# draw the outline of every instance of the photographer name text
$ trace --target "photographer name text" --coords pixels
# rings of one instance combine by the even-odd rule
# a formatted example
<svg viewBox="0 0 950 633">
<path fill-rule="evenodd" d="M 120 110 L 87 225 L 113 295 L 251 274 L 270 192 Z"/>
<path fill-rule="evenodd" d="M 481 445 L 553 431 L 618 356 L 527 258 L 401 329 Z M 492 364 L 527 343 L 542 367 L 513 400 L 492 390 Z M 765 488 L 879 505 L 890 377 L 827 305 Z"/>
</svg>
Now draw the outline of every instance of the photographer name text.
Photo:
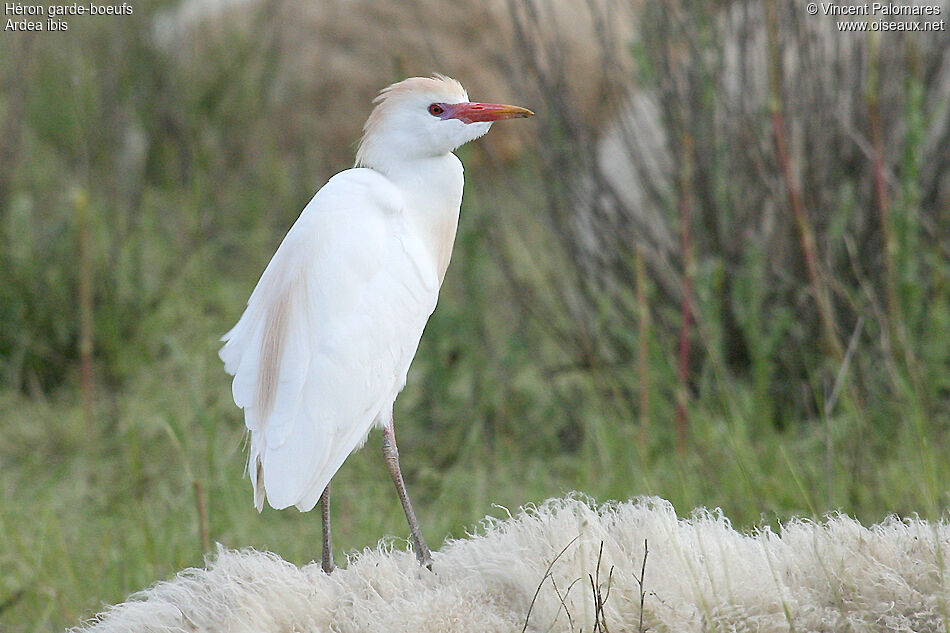
<svg viewBox="0 0 950 633">
<path fill-rule="evenodd" d="M 822 2 L 817 4 L 823 15 L 830 16 L 935 16 L 941 14 L 941 5 L 905 5 L 890 3 L 871 3 L 848 5 Z"/>
</svg>

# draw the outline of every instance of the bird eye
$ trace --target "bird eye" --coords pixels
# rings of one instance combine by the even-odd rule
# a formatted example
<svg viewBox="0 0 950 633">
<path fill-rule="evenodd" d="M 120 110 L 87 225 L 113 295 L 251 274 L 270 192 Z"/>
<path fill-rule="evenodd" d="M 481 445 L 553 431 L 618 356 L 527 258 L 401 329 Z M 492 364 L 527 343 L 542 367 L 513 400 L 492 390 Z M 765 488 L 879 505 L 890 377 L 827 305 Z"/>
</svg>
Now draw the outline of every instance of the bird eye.
<svg viewBox="0 0 950 633">
<path fill-rule="evenodd" d="M 437 116 L 441 116 L 444 112 L 444 108 L 440 105 L 435 102 L 428 107 L 428 111 L 430 115 Z"/>
</svg>

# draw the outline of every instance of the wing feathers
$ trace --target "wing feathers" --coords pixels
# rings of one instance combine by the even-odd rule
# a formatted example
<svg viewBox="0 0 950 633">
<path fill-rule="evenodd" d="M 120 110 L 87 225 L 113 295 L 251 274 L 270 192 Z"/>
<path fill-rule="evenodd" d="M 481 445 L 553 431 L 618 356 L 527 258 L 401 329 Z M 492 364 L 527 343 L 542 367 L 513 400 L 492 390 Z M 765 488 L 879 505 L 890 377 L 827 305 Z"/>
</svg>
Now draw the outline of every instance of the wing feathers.
<svg viewBox="0 0 950 633">
<path fill-rule="evenodd" d="M 266 317 L 259 361 L 260 365 L 257 378 L 256 391 L 256 405 L 262 419 L 267 419 L 273 408 L 280 371 L 281 358 L 287 331 L 292 298 L 291 292 L 285 290 L 270 309 Z"/>
<path fill-rule="evenodd" d="M 361 445 L 377 418 L 386 416 L 403 383 L 426 322 L 435 305 L 440 281 L 421 243 L 406 225 L 400 193 L 387 179 L 369 169 L 354 169 L 335 176 L 308 204 L 267 266 L 238 324 L 225 336 L 221 356 L 228 372 L 234 375 L 232 390 L 236 404 L 244 409 L 246 424 L 251 434 L 248 464 L 258 510 L 266 499 L 275 509 L 295 505 L 305 511 L 316 505 L 324 488 L 351 451 Z"/>
</svg>

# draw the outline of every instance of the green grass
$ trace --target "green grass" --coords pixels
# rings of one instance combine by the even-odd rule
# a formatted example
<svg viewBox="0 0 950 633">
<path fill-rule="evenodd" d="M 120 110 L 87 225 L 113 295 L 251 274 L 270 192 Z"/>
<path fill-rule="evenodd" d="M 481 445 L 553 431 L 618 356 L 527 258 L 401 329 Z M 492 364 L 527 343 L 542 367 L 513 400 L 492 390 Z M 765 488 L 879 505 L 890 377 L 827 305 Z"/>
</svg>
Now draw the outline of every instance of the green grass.
<svg viewBox="0 0 950 633">
<path fill-rule="evenodd" d="M 495 195 L 476 185 L 467 197 L 460 246 L 440 307 L 431 322 L 396 416 L 406 476 L 428 541 L 436 547 L 446 537 L 462 537 L 485 515 L 578 490 L 600 500 L 659 494 L 687 515 L 695 506 L 720 507 L 740 528 L 771 523 L 793 515 L 815 516 L 838 508 L 871 523 L 892 512 L 936 518 L 948 507 L 946 445 L 919 411 L 884 409 L 863 419 L 845 410 L 826 425 L 815 421 L 782 431 L 760 423 L 759 398 L 753 386 L 732 379 L 710 378 L 707 398 L 693 401 L 688 451 L 678 456 L 670 427 L 671 401 L 657 397 L 648 444 L 643 446 L 632 403 L 605 389 L 633 367 L 552 373 L 559 347 L 534 320 L 520 316 L 491 256 L 485 223 L 502 212 L 516 215 L 524 210 L 497 208 Z M 7 387 L 0 394 L 4 439 L 0 454 L 0 618 L 6 631 L 56 631 L 188 566 L 201 564 L 204 554 L 194 483 L 204 490 L 210 540 L 227 546 L 269 549 L 298 564 L 320 556 L 319 515 L 253 510 L 244 468 L 242 419 L 230 399 L 229 382 L 217 358 L 218 337 L 236 317 L 255 276 L 210 272 L 207 253 L 184 263 L 140 326 L 149 343 L 117 387 L 98 386 L 92 423 L 84 415 L 74 374 L 52 394 L 27 396 Z M 377 433 L 351 457 L 334 480 L 335 547 L 338 557 L 395 536 L 401 548 L 408 530 L 381 459 Z M 673 380 L 672 369 L 656 364 L 655 384 Z"/>
</svg>

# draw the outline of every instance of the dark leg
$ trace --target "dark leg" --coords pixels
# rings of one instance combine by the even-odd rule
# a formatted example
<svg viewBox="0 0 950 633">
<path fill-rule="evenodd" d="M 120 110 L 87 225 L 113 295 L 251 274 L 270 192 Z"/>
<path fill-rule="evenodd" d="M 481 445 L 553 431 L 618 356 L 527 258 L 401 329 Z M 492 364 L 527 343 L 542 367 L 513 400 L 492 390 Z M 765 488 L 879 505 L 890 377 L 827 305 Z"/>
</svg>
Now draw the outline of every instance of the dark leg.
<svg viewBox="0 0 950 633">
<path fill-rule="evenodd" d="M 430 551 L 425 543 L 417 520 L 409 499 L 399 464 L 398 450 L 396 445 L 392 417 L 383 430 L 383 454 L 395 485 L 407 519 L 417 558 L 421 564 L 430 570 L 432 569 L 432 559 Z"/>
<path fill-rule="evenodd" d="M 333 561 L 329 502 L 330 504 L 330 484 L 328 483 L 321 497 L 321 509 L 323 536 L 322 569 L 328 574 L 332 572 L 335 568 Z"/>
</svg>

